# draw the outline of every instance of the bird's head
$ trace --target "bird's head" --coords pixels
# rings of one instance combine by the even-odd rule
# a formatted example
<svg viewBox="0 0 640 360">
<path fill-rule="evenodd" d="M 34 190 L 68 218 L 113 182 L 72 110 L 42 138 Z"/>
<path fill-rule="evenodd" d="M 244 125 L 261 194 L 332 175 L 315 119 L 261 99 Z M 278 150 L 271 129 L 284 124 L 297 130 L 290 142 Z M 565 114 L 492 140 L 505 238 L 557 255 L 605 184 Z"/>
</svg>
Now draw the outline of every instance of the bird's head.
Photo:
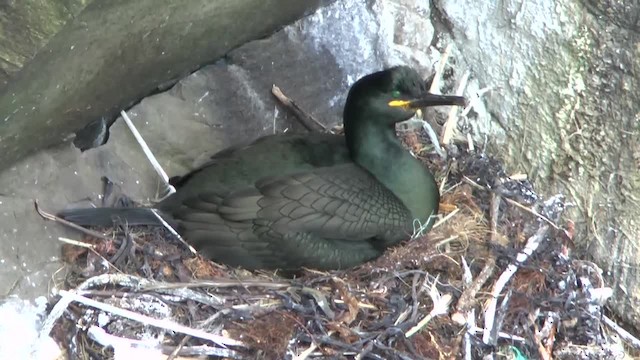
<svg viewBox="0 0 640 360">
<path fill-rule="evenodd" d="M 366 75 L 353 84 L 348 95 L 344 111 L 345 128 L 349 126 L 349 121 L 373 121 L 390 126 L 409 119 L 420 109 L 432 106 L 447 105 L 465 105 L 465 98 L 458 96 L 438 95 L 429 93 L 425 82 L 414 68 L 406 66 L 397 66 L 385 70 Z"/>
</svg>

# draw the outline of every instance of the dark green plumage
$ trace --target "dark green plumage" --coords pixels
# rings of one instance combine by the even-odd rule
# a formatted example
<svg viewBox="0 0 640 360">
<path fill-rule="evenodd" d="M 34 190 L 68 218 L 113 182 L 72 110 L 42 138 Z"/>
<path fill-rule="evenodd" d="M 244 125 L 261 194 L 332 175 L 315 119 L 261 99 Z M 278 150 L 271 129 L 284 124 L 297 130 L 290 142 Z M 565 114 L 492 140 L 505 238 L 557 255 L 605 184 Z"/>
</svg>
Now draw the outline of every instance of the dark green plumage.
<svg viewBox="0 0 640 360">
<path fill-rule="evenodd" d="M 345 137 L 330 134 L 276 135 L 264 137 L 247 146 L 227 149 L 217 154 L 207 163 L 176 181 L 177 192 L 155 206 L 166 220 L 176 226 L 181 235 L 202 254 L 218 262 L 250 269 L 297 269 L 304 267 L 323 269 L 348 268 L 377 257 L 387 248 L 410 236 L 415 218 L 425 223 L 438 210 L 439 192 L 432 174 L 417 160 L 404 150 L 395 133 L 395 123 L 409 119 L 418 107 L 463 104 L 464 98 L 428 94 L 424 82 L 412 68 L 396 67 L 363 77 L 351 87 L 344 110 Z M 84 225 L 110 225 L 117 216 L 131 224 L 159 224 L 148 209 L 97 208 L 64 211 L 59 215 L 73 222 Z"/>
</svg>

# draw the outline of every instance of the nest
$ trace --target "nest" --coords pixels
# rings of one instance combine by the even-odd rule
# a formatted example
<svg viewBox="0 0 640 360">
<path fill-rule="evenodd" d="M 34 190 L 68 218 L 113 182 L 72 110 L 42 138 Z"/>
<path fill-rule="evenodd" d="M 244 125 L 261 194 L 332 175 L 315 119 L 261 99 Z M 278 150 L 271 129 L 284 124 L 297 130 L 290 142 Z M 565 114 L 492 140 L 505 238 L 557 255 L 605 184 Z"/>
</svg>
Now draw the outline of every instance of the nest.
<svg viewBox="0 0 640 360">
<path fill-rule="evenodd" d="M 603 324 L 603 305 L 610 293 L 596 264 L 574 258 L 572 249 L 573 223 L 560 219 L 565 206 L 561 195 L 542 201 L 525 178 L 507 176 L 499 161 L 482 154 L 455 147 L 446 162 L 431 153 L 422 158 L 431 169 L 445 169 L 437 174 L 442 190 L 440 219 L 428 234 L 418 236 L 389 250 L 379 259 L 346 271 L 319 272 L 307 269 L 289 278 L 276 273 L 250 272 L 228 268 L 194 255 L 165 229 L 117 226 L 86 236 L 80 244 L 66 244 L 63 253 L 69 271 L 57 288 L 64 289 L 52 300 L 45 326 L 71 359 L 106 359 L 143 352 L 146 359 L 200 358 L 207 356 L 231 359 L 295 359 L 316 358 L 339 359 L 477 359 L 489 357 L 580 359 L 616 358 L 624 355 L 620 341 Z M 424 154 L 421 137 L 411 132 L 404 138 L 415 153 Z"/>
<path fill-rule="evenodd" d="M 412 239 L 394 247 L 374 261 L 346 271 L 319 272 L 307 269 L 284 277 L 277 273 L 249 272 L 222 266 L 194 254 L 168 231 L 155 228 L 130 228 L 123 224 L 96 232 L 84 230 L 88 235 L 80 242 L 67 241 L 62 253 L 69 270 L 55 288 L 62 289 L 52 301 L 41 334 L 51 334 L 71 359 L 152 358 L 167 359 L 217 358 L 234 359 L 489 359 L 500 358 L 529 359 L 612 359 L 626 356 L 620 338 L 640 349 L 640 342 L 604 315 L 604 304 L 611 295 L 596 264 L 576 258 L 573 248 L 574 224 L 561 218 L 566 205 L 561 195 L 540 199 L 525 176 L 506 174 L 500 161 L 474 150 L 471 142 L 448 147 L 446 161 L 425 147 L 427 134 L 433 139 L 435 132 L 402 132 L 406 146 L 431 169 L 440 169 L 435 175 L 441 185 L 440 218 L 426 236 L 417 231 Z M 322 127 L 275 87 L 272 93 L 312 132 Z M 451 144 L 456 122 L 455 112 L 451 112 L 442 132 L 443 143 Z M 441 78 L 448 53 L 446 49 L 434 79 Z M 56 217 L 40 212 L 45 217 L 61 222 Z M 457 89 L 465 89 L 465 76 Z"/>
</svg>

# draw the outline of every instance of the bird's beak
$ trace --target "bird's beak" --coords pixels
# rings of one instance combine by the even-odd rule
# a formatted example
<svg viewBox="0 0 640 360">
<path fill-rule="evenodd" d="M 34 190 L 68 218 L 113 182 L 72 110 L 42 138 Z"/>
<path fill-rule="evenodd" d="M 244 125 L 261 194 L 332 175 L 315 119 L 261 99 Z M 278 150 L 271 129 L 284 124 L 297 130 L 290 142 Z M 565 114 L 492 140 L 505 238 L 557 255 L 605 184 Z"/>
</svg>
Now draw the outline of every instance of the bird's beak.
<svg viewBox="0 0 640 360">
<path fill-rule="evenodd" d="M 404 108 L 408 110 L 413 110 L 420 109 L 433 106 L 454 105 L 463 106 L 466 104 L 466 99 L 460 96 L 446 95 L 440 95 L 428 93 L 424 96 L 416 99 L 406 100 L 393 100 L 388 103 L 388 106 L 393 107 L 399 107 Z"/>
</svg>

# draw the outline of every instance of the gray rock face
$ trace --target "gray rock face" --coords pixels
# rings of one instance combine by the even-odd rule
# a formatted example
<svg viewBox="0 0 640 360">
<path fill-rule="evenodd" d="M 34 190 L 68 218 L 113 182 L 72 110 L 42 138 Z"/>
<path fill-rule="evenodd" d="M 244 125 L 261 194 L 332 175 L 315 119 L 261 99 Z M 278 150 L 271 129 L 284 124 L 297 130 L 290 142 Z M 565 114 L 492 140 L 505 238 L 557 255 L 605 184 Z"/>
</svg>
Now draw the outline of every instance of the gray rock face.
<svg viewBox="0 0 640 360">
<path fill-rule="evenodd" d="M 428 74 L 439 61 L 442 49 L 453 43 L 450 80 L 443 86 L 443 92 L 450 92 L 466 70 L 471 74 L 466 94 L 469 98 L 482 89 L 491 87 L 463 123 L 479 145 L 488 142 L 489 151 L 504 158 L 513 172 L 527 172 L 543 194 L 565 193 L 572 203 L 577 232 L 575 239 L 580 251 L 603 266 L 615 290 L 613 307 L 620 316 L 639 327 L 640 289 L 635 273 L 640 257 L 637 250 L 640 178 L 637 171 L 640 157 L 638 130 L 638 36 L 635 21 L 636 6 L 586 1 L 505 1 L 501 2 L 380 0 L 368 2 L 337 2 L 263 40 L 251 42 L 233 51 L 224 59 L 185 78 L 168 91 L 143 100 L 128 112 L 170 175 L 184 174 L 196 162 L 221 148 L 276 131 L 302 131 L 299 125 L 275 103 L 269 91 L 274 82 L 309 112 L 328 125 L 339 122 L 347 88 L 357 77 L 386 66 L 402 63 L 415 66 Z M 19 277 L 12 267 L 27 263 L 26 277 L 56 254 L 54 238 L 63 230 L 43 222 L 33 214 L 29 198 L 38 197 L 47 209 L 58 209 L 87 196 L 95 197 L 100 187 L 99 177 L 104 174 L 123 186 L 124 192 L 139 200 L 155 198 L 158 181 L 120 120 L 116 121 L 108 145 L 81 154 L 70 145 L 31 157 L 2 175 L 0 183 L 7 184 L 0 211 L 14 226 L 2 226 L 0 275 L 9 274 L 5 289 Z M 28 283 L 24 277 L 17 288 L 25 294 Z M 34 243 L 42 251 L 34 255 Z"/>
<path fill-rule="evenodd" d="M 216 60 L 232 49 L 248 41 L 268 35 L 320 5 L 322 0 L 302 2 L 293 0 L 279 1 L 272 0 L 200 1 L 178 6 L 172 1 L 165 0 L 139 1 L 114 0 L 92 2 L 72 21 L 59 31 L 37 55 L 14 77 L 0 97 L 0 169 L 4 169 L 23 157 L 36 151 L 59 143 L 85 125 L 102 117 L 111 119 L 122 109 L 130 106 L 169 81 L 175 81 L 205 64 Z"/>
<path fill-rule="evenodd" d="M 495 88 L 484 99 L 492 117 L 489 129 L 478 125 L 476 135 L 489 133 L 491 152 L 502 155 L 514 171 L 527 172 L 539 189 L 548 194 L 559 192 L 567 194 L 574 205 L 571 214 L 576 221 L 578 247 L 585 257 L 594 259 L 606 270 L 605 274 L 615 292 L 611 305 L 622 318 L 640 328 L 640 286 L 634 269 L 639 265 L 638 244 L 640 207 L 637 198 L 640 188 L 637 123 L 640 106 L 636 99 L 638 91 L 638 29 L 635 18 L 640 8 L 636 5 L 613 2 L 543 1 L 527 2 L 509 1 L 498 4 L 443 0 L 435 4 L 450 24 L 459 52 L 457 58 L 469 68 L 482 86 L 491 86 Z"/>
<path fill-rule="evenodd" d="M 9 81 L 46 43 L 66 22 L 76 16 L 88 3 L 84 0 L 44 0 L 35 2 L 19 1 L 5 1 L 0 4 L 0 53 L 0 93 Z"/>
</svg>

